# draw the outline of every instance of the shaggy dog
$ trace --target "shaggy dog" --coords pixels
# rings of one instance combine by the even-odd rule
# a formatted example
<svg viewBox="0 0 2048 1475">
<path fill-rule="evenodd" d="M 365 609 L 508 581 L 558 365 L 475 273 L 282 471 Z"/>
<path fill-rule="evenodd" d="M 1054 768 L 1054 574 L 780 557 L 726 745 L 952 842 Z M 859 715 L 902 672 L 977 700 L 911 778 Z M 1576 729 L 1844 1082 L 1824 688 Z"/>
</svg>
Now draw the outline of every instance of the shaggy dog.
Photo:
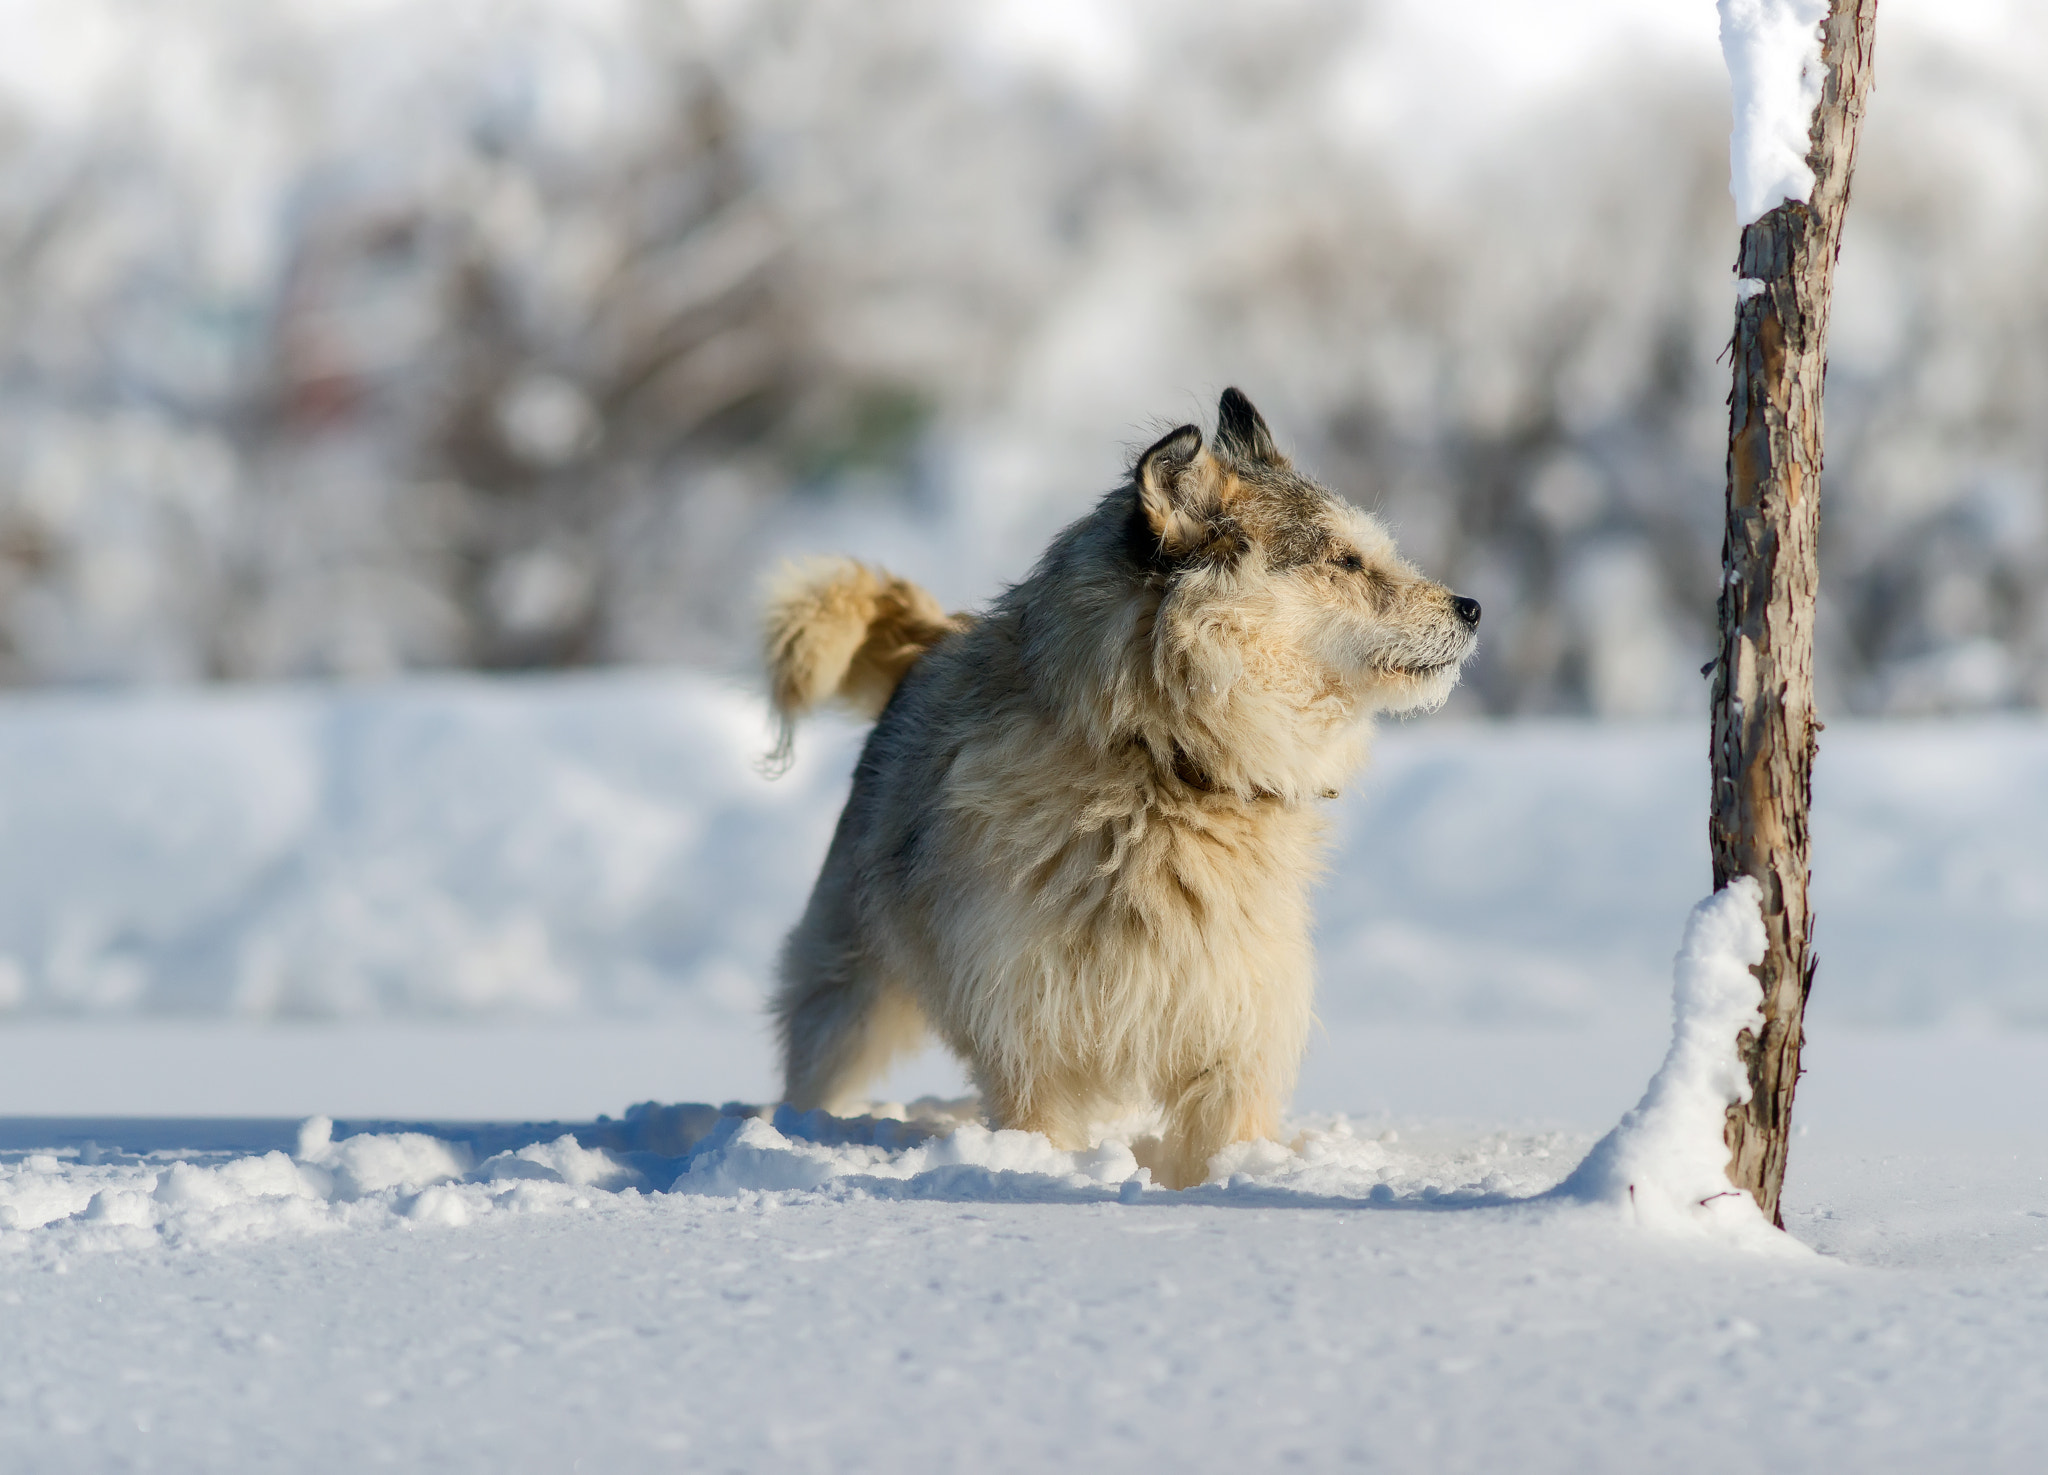
<svg viewBox="0 0 2048 1475">
<path fill-rule="evenodd" d="M 1234 1141 L 1274 1135 L 1306 1042 L 1313 988 L 1308 888 L 1318 869 L 1325 825 L 1319 807 L 1364 760 L 1372 714 L 1436 708 L 1475 646 L 1480 609 L 1405 563 L 1382 525 L 1295 471 L 1246 397 L 1225 391 L 1211 444 L 1193 424 L 1175 429 L 1139 455 L 1127 482 L 1057 537 L 1032 573 L 980 616 L 948 615 L 919 587 L 848 561 L 794 572 L 774 594 L 767 622 L 768 663 L 785 758 L 794 719 L 834 696 L 878 717 L 808 908 L 784 945 L 775 1004 L 790 1104 L 844 1110 L 891 1060 L 935 1032 L 967 1063 L 995 1126 L 1040 1132 L 1065 1149 L 1086 1146 L 1090 1124 L 1150 1102 L 1164 1114 L 1162 1180 L 1177 1188 L 1204 1181 L 1211 1156 Z"/>
</svg>

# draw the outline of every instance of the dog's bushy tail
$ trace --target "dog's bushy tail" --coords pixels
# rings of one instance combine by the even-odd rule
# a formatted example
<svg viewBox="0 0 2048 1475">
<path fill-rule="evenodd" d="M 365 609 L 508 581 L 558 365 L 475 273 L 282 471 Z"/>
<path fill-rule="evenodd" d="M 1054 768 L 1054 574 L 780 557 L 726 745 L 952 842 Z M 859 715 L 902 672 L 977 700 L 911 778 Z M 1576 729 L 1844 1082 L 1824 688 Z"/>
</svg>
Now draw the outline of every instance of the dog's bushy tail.
<svg viewBox="0 0 2048 1475">
<path fill-rule="evenodd" d="M 765 624 L 765 650 L 771 706 L 779 722 L 778 741 L 765 762 L 770 772 L 784 771 L 790 762 L 796 720 L 828 700 L 839 699 L 866 718 L 878 716 L 909 667 L 944 636 L 966 627 L 967 617 L 947 614 L 933 596 L 916 584 L 850 559 L 832 559 L 787 566 L 770 586 Z"/>
</svg>

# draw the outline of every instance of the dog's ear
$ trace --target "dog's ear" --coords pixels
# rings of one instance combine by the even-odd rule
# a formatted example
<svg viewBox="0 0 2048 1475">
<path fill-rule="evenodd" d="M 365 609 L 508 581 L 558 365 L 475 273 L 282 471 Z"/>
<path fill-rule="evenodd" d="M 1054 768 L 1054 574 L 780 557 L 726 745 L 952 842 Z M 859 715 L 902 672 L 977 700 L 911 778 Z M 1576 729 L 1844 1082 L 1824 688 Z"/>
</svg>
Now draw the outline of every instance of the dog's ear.
<svg viewBox="0 0 2048 1475">
<path fill-rule="evenodd" d="M 1215 441 L 1217 451 L 1241 463 L 1256 463 L 1285 468 L 1289 463 L 1277 447 L 1266 422 L 1242 391 L 1232 386 L 1223 392 L 1218 406 L 1218 425 Z"/>
<path fill-rule="evenodd" d="M 1168 555 L 1181 555 L 1203 542 L 1209 519 L 1223 507 L 1225 477 L 1204 445 L 1198 426 L 1184 425 L 1173 430 L 1141 454 L 1133 471 L 1146 521 Z"/>
</svg>

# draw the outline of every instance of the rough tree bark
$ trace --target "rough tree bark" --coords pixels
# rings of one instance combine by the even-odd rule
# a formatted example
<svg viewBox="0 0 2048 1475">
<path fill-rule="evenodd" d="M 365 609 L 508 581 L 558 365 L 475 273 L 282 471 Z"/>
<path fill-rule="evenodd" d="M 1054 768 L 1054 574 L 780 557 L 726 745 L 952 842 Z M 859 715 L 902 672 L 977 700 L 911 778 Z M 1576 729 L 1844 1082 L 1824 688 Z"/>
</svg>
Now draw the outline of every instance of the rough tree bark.
<svg viewBox="0 0 2048 1475">
<path fill-rule="evenodd" d="M 1822 398 L 1830 293 L 1872 63 L 1876 0 L 1832 0 L 1821 47 L 1829 74 L 1812 126 L 1808 164 L 1816 177 L 1810 205 L 1786 201 L 1743 229 L 1738 269 L 1746 294 L 1736 311 L 1720 622 L 1721 646 L 1712 688 L 1710 843 L 1717 889 L 1743 874 L 1761 883 L 1768 950 L 1757 970 L 1764 992 L 1762 1035 L 1744 1032 L 1740 1042 L 1753 1090 L 1750 1101 L 1729 1108 L 1726 1130 L 1731 1184 L 1752 1194 L 1765 1215 L 1782 1227 L 1779 1205 L 1803 1036 L 1803 1008 L 1812 980 L 1808 805 L 1818 723 L 1812 707 L 1812 644 L 1822 444 Z"/>
</svg>

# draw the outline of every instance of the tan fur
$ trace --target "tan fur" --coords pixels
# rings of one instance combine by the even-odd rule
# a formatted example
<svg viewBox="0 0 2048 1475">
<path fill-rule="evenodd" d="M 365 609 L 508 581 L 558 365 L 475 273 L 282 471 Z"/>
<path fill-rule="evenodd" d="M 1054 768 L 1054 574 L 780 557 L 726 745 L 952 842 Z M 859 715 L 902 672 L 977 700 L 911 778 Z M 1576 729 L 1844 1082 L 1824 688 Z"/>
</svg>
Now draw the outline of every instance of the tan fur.
<svg viewBox="0 0 2048 1475">
<path fill-rule="evenodd" d="M 1319 867 L 1324 827 L 1319 806 L 1363 761 L 1372 714 L 1440 705 L 1473 647 L 1478 610 L 1403 562 L 1380 524 L 1295 473 L 1248 402 L 1228 391 L 1213 444 L 1185 426 L 1144 453 L 1126 484 L 1058 537 L 1033 573 L 976 622 L 946 623 L 921 590 L 851 564 L 788 587 L 771 608 L 769 645 L 778 712 L 788 719 L 835 691 L 887 698 L 808 908 L 784 948 L 776 1006 L 791 1104 L 842 1110 L 898 1055 L 935 1031 L 970 1067 L 992 1121 L 1082 1148 L 1094 1122 L 1151 1102 L 1166 1118 L 1163 1176 L 1172 1187 L 1201 1182 L 1221 1147 L 1275 1132 L 1307 1038 L 1313 985 L 1307 888 Z"/>
<path fill-rule="evenodd" d="M 966 626 L 966 616 L 948 616 L 934 598 L 919 586 L 849 559 L 830 559 L 785 566 L 768 591 L 765 660 L 770 680 L 770 701 L 781 731 L 770 763 L 783 766 L 790 756 L 795 720 L 836 697 L 860 716 L 876 718 L 910 665 L 942 637 Z"/>
</svg>

